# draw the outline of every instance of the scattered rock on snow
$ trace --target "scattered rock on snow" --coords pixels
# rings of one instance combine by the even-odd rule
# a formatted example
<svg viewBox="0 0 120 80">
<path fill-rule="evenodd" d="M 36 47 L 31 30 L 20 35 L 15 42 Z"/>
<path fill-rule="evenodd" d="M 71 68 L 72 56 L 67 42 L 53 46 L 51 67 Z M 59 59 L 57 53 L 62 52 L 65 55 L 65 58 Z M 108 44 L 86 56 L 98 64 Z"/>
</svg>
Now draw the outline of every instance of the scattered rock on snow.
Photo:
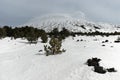
<svg viewBox="0 0 120 80">
<path fill-rule="evenodd" d="M 106 46 L 104 44 L 101 46 Z"/>
<path fill-rule="evenodd" d="M 93 59 L 88 59 L 87 61 L 87 65 L 90 66 L 99 66 L 99 61 L 102 59 L 95 58 L 91 58 Z"/>
<path fill-rule="evenodd" d="M 105 74 L 106 72 L 106 70 L 101 66 L 94 66 L 94 72 L 101 73 L 101 74 Z"/>
<path fill-rule="evenodd" d="M 42 52 L 44 50 L 39 50 L 39 52 Z"/>
<path fill-rule="evenodd" d="M 106 69 L 108 72 L 118 72 L 114 69 L 116 68 L 110 68 Z"/>
<path fill-rule="evenodd" d="M 109 68 L 105 69 L 105 68 L 99 65 L 99 62 L 102 60 L 98 58 L 91 58 L 93 59 L 88 59 L 86 64 L 89 66 L 93 66 L 94 68 L 94 72 L 101 73 L 101 74 L 105 74 L 107 72 L 118 72 L 113 68 Z"/>
</svg>

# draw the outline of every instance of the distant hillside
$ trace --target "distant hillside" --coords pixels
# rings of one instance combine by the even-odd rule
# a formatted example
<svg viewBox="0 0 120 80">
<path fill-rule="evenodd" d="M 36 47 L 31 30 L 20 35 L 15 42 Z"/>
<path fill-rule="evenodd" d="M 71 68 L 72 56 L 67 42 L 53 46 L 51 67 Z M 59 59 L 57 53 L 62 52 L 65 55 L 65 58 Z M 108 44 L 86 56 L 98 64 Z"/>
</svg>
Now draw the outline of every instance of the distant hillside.
<svg viewBox="0 0 120 80">
<path fill-rule="evenodd" d="M 114 31 L 120 32 L 120 27 L 119 25 L 115 25 L 104 23 L 97 23 L 89 21 L 84 18 L 79 19 L 71 17 L 72 16 L 66 15 L 62 15 L 58 14 L 60 15 L 56 14 L 58 15 L 50 15 L 42 17 L 39 17 L 35 18 L 24 24 L 21 26 L 27 26 L 25 25 L 30 26 L 32 26 L 40 29 L 44 29 L 45 31 L 49 32 L 55 28 L 58 28 L 60 30 L 64 27 L 69 30 L 73 32 L 93 32 L 97 31 L 102 32 L 116 32 Z"/>
</svg>

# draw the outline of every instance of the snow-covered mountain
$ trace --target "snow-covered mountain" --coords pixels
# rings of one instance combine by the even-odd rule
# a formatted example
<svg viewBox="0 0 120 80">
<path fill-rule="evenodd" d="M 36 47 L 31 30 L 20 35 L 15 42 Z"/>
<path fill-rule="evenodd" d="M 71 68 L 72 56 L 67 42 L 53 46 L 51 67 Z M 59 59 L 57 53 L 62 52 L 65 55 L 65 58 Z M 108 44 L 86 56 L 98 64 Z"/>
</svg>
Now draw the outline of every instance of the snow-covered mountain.
<svg viewBox="0 0 120 80">
<path fill-rule="evenodd" d="M 60 30 L 64 27 L 69 30 L 73 32 L 92 32 L 96 31 L 103 32 L 111 32 L 120 31 L 120 27 L 119 25 L 115 25 L 104 23 L 97 23 L 86 20 L 86 18 L 85 18 L 83 13 L 79 13 L 81 14 L 78 14 L 78 19 L 77 17 L 73 15 L 71 16 L 72 15 L 63 14 L 59 14 L 49 15 L 42 17 L 37 17 L 29 21 L 23 25 L 21 26 L 27 26 L 25 25 L 29 26 L 33 26 L 36 27 L 40 29 L 43 29 L 49 32 L 50 31 L 54 29 L 54 28 L 58 28 Z"/>
</svg>

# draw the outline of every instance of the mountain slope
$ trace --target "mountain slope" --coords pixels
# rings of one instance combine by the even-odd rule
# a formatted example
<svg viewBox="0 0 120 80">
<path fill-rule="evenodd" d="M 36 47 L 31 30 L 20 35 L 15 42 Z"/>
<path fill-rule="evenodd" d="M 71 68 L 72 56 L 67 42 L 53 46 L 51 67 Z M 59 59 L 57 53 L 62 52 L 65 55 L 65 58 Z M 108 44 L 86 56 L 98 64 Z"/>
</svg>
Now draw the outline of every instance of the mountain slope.
<svg viewBox="0 0 120 80">
<path fill-rule="evenodd" d="M 96 31 L 103 32 L 111 32 L 120 31 L 120 27 L 118 25 L 114 25 L 105 23 L 99 23 L 91 22 L 82 17 L 83 18 L 78 19 L 71 16 L 69 15 L 58 14 L 54 15 L 49 15 L 42 17 L 38 17 L 31 20 L 27 23 L 26 23 L 23 25 L 21 26 L 27 26 L 25 25 L 30 26 L 31 26 L 41 29 L 43 29 L 49 32 L 50 31 L 54 29 L 54 28 L 58 28 L 60 30 L 64 27 L 69 30 L 73 32 L 92 32 Z"/>
</svg>

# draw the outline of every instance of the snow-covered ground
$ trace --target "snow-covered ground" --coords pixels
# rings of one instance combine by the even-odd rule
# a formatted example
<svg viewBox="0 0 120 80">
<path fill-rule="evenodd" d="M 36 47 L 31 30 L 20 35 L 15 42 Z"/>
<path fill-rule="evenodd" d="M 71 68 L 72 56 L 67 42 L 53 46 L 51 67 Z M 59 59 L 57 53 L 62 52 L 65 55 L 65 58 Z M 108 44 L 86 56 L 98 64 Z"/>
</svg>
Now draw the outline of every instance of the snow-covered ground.
<svg viewBox="0 0 120 80">
<path fill-rule="evenodd" d="M 39 50 L 43 50 L 43 48 L 44 44 L 39 41 L 37 44 L 27 44 L 27 41 L 22 39 L 12 40 L 9 38 L 5 38 L 1 40 L 0 41 L 0 80 L 119 80 L 120 78 L 120 62 L 119 64 L 120 56 L 120 43 L 114 43 L 114 40 L 116 40 L 118 36 L 103 37 L 99 36 L 92 37 L 84 36 L 77 36 L 74 38 L 70 37 L 64 40 L 62 44 L 62 48 L 66 49 L 66 52 L 62 54 L 58 55 L 54 55 L 46 56 L 44 54 L 44 50 L 43 52 L 39 52 Z M 117 71 L 118 72 L 112 73 L 101 74 L 93 72 L 93 67 L 88 67 L 85 63 L 87 60 L 88 59 L 93 57 L 97 57 L 103 60 L 99 63 L 106 68 L 109 68 L 114 67 Z M 110 42 L 104 43 L 101 42 L 106 40 L 110 40 L 108 41 Z M 83 39 L 83 41 L 78 41 L 77 43 L 78 38 L 79 40 Z M 104 44 L 105 44 L 105 46 L 101 46 Z"/>
</svg>

